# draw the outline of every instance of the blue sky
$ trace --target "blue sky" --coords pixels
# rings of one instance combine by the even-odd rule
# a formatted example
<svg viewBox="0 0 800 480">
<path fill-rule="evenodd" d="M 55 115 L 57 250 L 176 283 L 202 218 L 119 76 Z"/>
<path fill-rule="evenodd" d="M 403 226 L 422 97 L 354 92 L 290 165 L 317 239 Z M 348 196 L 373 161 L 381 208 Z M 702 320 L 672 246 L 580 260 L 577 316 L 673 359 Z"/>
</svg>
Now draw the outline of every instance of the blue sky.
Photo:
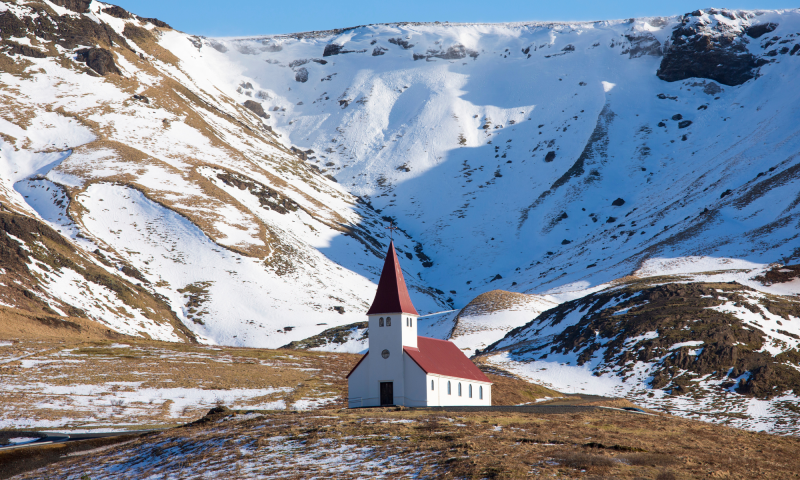
<svg viewBox="0 0 800 480">
<path fill-rule="evenodd" d="M 684 13 L 706 7 L 741 9 L 779 9 L 800 7 L 798 0 L 742 0 L 718 1 L 708 5 L 698 1 L 675 0 L 658 2 L 645 0 L 600 2 L 595 0 L 530 0 L 508 1 L 467 0 L 453 1 L 409 0 L 353 0 L 349 1 L 313 0 L 292 1 L 234 0 L 109 0 L 140 16 L 159 18 L 177 29 L 194 34 L 212 36 L 240 36 L 298 32 L 346 27 L 365 24 L 405 21 L 497 22 L 570 20 L 598 20 L 650 16 L 664 16 Z"/>
</svg>

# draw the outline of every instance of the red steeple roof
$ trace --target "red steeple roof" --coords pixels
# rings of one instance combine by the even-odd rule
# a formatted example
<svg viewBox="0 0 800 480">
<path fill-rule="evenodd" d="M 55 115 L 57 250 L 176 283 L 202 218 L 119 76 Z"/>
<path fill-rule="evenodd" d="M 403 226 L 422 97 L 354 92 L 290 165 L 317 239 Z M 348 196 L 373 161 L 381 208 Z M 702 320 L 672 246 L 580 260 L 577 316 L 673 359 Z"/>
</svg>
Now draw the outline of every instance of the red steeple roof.
<svg viewBox="0 0 800 480">
<path fill-rule="evenodd" d="M 376 295 L 367 315 L 391 313 L 402 313 L 418 315 L 418 313 L 412 304 L 396 254 L 393 242 L 390 242 L 389 250 L 386 256 Z"/>
</svg>

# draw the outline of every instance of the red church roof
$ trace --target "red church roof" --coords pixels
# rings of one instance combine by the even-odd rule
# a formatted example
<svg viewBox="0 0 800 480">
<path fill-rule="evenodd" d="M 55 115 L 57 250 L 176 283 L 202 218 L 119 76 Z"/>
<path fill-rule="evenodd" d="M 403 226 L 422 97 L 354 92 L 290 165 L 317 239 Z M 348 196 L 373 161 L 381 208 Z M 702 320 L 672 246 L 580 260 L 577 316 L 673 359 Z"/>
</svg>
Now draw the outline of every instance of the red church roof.
<svg viewBox="0 0 800 480">
<path fill-rule="evenodd" d="M 392 313 L 402 313 L 418 315 L 411 301 L 398 260 L 393 243 L 391 241 L 385 260 L 376 295 L 370 308 L 366 315 Z"/>
<path fill-rule="evenodd" d="M 404 351 L 428 374 L 435 374 L 483 382 L 492 383 L 486 375 L 471 361 L 465 355 L 453 342 L 418 336 L 417 340 L 418 348 L 403 347 Z"/>
</svg>

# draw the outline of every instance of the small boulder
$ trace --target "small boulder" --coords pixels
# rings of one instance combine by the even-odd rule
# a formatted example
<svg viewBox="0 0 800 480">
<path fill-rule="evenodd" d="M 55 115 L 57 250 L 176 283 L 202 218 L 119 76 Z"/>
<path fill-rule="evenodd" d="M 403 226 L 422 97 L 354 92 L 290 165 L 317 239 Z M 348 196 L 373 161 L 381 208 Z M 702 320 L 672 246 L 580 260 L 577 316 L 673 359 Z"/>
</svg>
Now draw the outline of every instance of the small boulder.
<svg viewBox="0 0 800 480">
<path fill-rule="evenodd" d="M 297 82 L 304 83 L 308 81 L 309 75 L 308 70 L 304 67 L 300 67 L 296 72 L 295 79 Z"/>
<path fill-rule="evenodd" d="M 243 106 L 251 111 L 260 117 L 265 118 L 269 118 L 268 114 L 264 111 L 263 106 L 259 103 L 252 100 L 248 100 L 244 102 Z"/>
<path fill-rule="evenodd" d="M 681 120 L 683 118 L 681 114 L 676 114 L 671 117 L 673 119 L 671 120 L 677 121 Z"/>
<path fill-rule="evenodd" d="M 612 202 L 612 206 L 621 206 L 625 204 L 625 203 L 624 199 L 620 198 L 618 198 Z"/>
<path fill-rule="evenodd" d="M 556 152 L 554 151 L 550 151 L 546 154 L 545 158 L 545 162 L 551 162 L 555 159 L 556 155 Z"/>
<path fill-rule="evenodd" d="M 121 75 L 121 70 L 116 66 L 113 54 L 108 50 L 101 48 L 85 48 L 77 51 L 77 55 L 76 60 L 84 63 L 97 73 L 104 76 L 111 73 Z"/>
<path fill-rule="evenodd" d="M 685 128 L 691 125 L 693 121 L 689 120 L 684 120 L 680 122 L 679 121 L 678 128 L 680 129 Z"/>
</svg>

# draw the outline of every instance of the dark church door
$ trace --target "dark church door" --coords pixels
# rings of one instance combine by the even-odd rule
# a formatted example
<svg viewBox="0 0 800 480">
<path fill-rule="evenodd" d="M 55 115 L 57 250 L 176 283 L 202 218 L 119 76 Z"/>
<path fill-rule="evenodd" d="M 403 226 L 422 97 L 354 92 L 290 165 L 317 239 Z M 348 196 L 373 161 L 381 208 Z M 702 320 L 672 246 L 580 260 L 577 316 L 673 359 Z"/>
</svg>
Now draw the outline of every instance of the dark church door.
<svg viewBox="0 0 800 480">
<path fill-rule="evenodd" d="M 393 382 L 380 382 L 380 402 L 381 406 L 388 405 L 393 405 Z"/>
</svg>

